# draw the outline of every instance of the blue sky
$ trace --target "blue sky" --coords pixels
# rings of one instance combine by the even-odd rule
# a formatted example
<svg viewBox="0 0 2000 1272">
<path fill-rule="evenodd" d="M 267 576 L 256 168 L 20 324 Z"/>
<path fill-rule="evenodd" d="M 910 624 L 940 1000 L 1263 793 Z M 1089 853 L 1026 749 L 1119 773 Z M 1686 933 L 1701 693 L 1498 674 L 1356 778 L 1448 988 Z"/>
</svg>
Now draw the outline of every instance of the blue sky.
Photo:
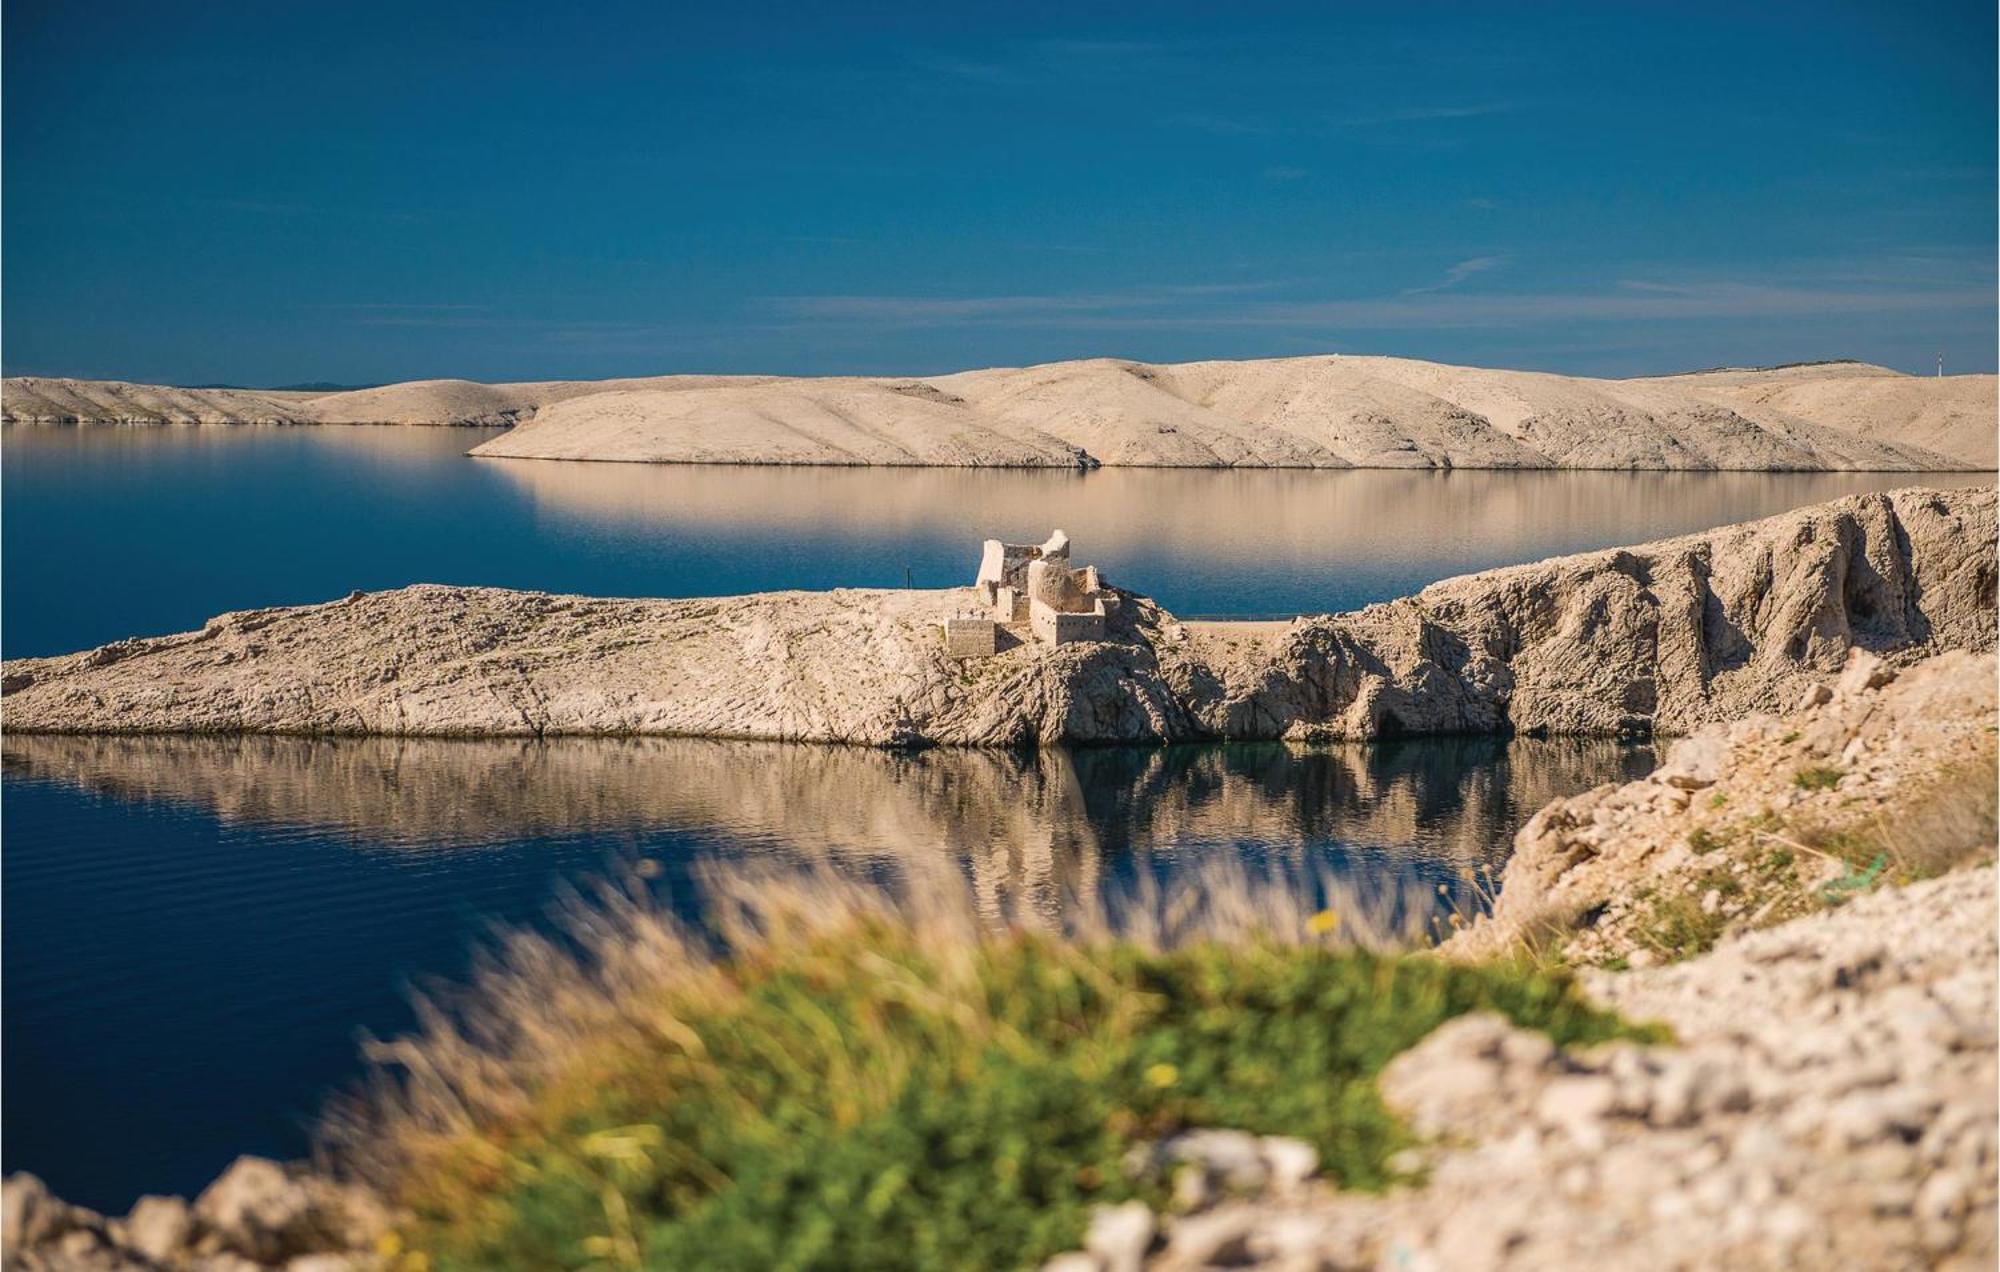
<svg viewBox="0 0 2000 1272">
<path fill-rule="evenodd" d="M 1986 3 L 1198 5 L 676 4 L 6 3 L 4 9 L 4 369 L 186 383 L 366 382 L 434 376 L 510 379 L 713 371 L 917 373 L 1095 355 L 1175 360 L 1365 351 L 1597 375 L 1846 356 L 1915 371 L 1995 369 L 1995 14 Z"/>
</svg>

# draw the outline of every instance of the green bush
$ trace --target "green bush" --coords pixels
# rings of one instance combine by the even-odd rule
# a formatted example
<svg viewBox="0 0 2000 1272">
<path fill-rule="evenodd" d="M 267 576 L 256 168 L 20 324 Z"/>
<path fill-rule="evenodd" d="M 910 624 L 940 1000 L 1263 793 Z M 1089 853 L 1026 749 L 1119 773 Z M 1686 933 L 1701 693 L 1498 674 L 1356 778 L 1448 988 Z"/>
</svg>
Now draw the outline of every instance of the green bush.
<svg viewBox="0 0 2000 1272">
<path fill-rule="evenodd" d="M 1827 790 L 1836 788 L 1844 773 L 1839 768 L 1827 766 L 1807 766 L 1796 771 L 1793 778 L 1794 785 L 1801 789 L 1812 791 Z"/>
<path fill-rule="evenodd" d="M 408 1133 L 395 1161 L 394 1193 L 417 1217 L 404 1235 L 411 1263 L 434 1267 L 1027 1268 L 1079 1243 L 1092 1205 L 1137 1196 L 1164 1205 L 1163 1181 L 1130 1177 L 1121 1163 L 1133 1145 L 1188 1127 L 1225 1127 L 1306 1138 L 1343 1186 L 1375 1189 L 1387 1182 L 1385 1159 L 1406 1139 L 1377 1096 L 1374 1078 L 1386 1063 L 1452 1015 L 1486 1008 L 1575 1044 L 1624 1032 L 1616 1019 L 1585 1006 L 1562 975 L 1512 965 L 1466 968 L 1434 959 L 1255 941 L 1152 950 L 1129 941 L 1014 934 L 950 947 L 874 919 L 752 951 L 699 976 L 665 977 L 567 1041 L 568 1052 L 519 1092 L 446 1135 Z"/>
</svg>

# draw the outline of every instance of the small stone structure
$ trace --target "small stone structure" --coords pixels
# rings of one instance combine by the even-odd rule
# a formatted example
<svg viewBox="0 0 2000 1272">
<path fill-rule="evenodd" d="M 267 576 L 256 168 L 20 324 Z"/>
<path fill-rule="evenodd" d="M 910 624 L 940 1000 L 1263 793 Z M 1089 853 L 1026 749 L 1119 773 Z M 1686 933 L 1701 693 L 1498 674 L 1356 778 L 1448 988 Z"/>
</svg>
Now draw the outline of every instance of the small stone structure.
<svg viewBox="0 0 2000 1272">
<path fill-rule="evenodd" d="M 1118 608 L 1119 596 L 1105 585 L 1096 566 L 1072 567 L 1069 562 L 1071 544 L 1067 535 L 1059 529 L 1042 545 L 1007 544 L 995 539 L 985 541 L 975 587 L 990 616 L 953 618 L 943 623 L 947 656 L 963 658 L 990 656 L 1013 641 L 1032 639 L 1053 645 L 1106 639 L 1107 618 Z"/>
<path fill-rule="evenodd" d="M 999 625 L 992 619 L 955 618 L 944 621 L 945 650 L 948 657 L 962 658 L 991 656 L 999 651 Z"/>
</svg>

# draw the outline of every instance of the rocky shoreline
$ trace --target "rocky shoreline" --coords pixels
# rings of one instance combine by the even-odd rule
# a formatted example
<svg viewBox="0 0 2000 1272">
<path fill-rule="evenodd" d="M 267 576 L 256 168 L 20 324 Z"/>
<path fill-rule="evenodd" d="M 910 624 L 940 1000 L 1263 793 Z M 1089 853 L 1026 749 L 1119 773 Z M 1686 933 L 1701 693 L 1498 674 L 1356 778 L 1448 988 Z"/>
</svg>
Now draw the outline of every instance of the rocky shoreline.
<svg viewBox="0 0 2000 1272">
<path fill-rule="evenodd" d="M 1284 624 L 1185 622 L 1128 591 L 1104 639 L 1054 647 L 1030 641 L 983 660 L 948 658 L 938 634 L 943 619 L 981 611 L 971 589 L 768 594 L 697 600 L 616 600 L 424 585 L 318 605 L 223 614 L 195 633 L 122 641 L 73 656 L 8 660 L 0 685 L 7 728 L 14 733 L 241 733 L 428 736 L 680 735 L 887 746 L 1013 746 L 1220 739 L 1356 740 L 1443 733 L 1672 734 L 1787 706 L 1858 647 L 1901 665 L 1947 650 L 1991 651 L 1995 642 L 1995 491 L 1987 489 L 1898 491 L 1847 498 L 1735 527 L 1449 579 L 1406 599 Z"/>
</svg>

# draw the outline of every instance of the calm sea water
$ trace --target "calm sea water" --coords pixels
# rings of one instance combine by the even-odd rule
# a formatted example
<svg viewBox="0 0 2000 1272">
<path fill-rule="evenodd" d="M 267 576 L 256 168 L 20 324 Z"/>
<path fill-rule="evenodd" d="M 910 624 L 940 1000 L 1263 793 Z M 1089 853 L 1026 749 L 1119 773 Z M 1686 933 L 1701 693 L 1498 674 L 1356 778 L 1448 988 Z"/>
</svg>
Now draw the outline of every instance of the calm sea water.
<svg viewBox="0 0 2000 1272">
<path fill-rule="evenodd" d="M 1338 611 L 1397 596 L 1457 573 L 1727 524 L 1862 490 L 1913 484 L 1984 484 L 1985 475 L 1922 475 L 1102 471 L 1094 472 L 734 468 L 468 459 L 462 452 L 491 433 L 457 429 L 333 428 L 156 429 L 11 427 L 4 432 L 1 648 L 8 656 L 55 654 L 131 636 L 193 629 L 222 610 L 329 600 L 351 591 L 425 582 L 498 585 L 602 595 L 717 595 L 768 589 L 969 583 L 983 537 L 1039 542 L 1056 526 L 1072 534 L 1078 558 L 1185 616 Z"/>
<path fill-rule="evenodd" d="M 846 749 L 671 741 L 525 743 L 10 737 L 3 744 L 4 1170 L 34 1169 L 71 1200 L 118 1211 L 141 1192 L 195 1190 L 239 1152 L 296 1155 L 323 1094 L 358 1073 L 357 1033 L 391 1034 L 410 1023 L 405 991 L 428 977 L 458 975 L 494 924 L 542 923 L 562 893 L 651 858 L 667 899 L 686 907 L 694 873 L 726 862 L 811 860 L 867 871 L 912 857 L 958 861 L 991 911 L 1053 908 L 1065 892 L 1220 856 L 1323 872 L 1384 920 L 1422 924 L 1447 907 L 1476 904 L 1469 876 L 1498 862 L 1516 825 L 1549 798 L 1645 771 L 1652 752 L 1597 742 L 1450 740 L 1346 750 L 1240 746 L 1041 755 L 883 755 Z M 1184 614 L 1250 615 L 1351 608 L 1466 570 L 1721 524 L 1908 478 L 1733 475 L 849 471 L 692 468 L 467 460 L 479 432 L 378 429 L 14 430 L 4 432 L 0 644 L 8 656 L 62 652 L 130 635 L 192 629 L 214 613 L 428 580 L 622 595 L 700 595 L 783 587 L 938 585 L 970 577 L 981 537 L 1037 540 L 1061 525 L 1085 559 Z"/>
<path fill-rule="evenodd" d="M 196 1190 L 240 1152 L 299 1155 L 322 1095 L 359 1072 L 357 1034 L 389 1035 L 412 1024 L 405 991 L 429 977 L 460 975 L 495 925 L 544 923 L 562 891 L 655 860 L 663 896 L 686 907 L 697 871 L 730 862 L 824 862 L 862 872 L 914 861 L 959 861 L 989 912 L 1051 911 L 1069 890 L 1128 885 L 1141 876 L 1220 856 L 1338 881 L 1344 907 L 1394 926 L 1422 928 L 1456 908 L 1477 908 L 1481 868 L 1496 866 L 1514 827 L 1550 797 L 1648 771 L 1653 752 L 1606 742 L 1474 739 L 1315 750 L 1272 744 L 1020 755 L 931 752 L 905 757 L 864 750 L 675 740 L 526 742 L 9 737 L 5 742 L 4 1006 L 5 1170 L 34 1169 L 71 1201 L 122 1210 L 141 1192 Z"/>
</svg>

